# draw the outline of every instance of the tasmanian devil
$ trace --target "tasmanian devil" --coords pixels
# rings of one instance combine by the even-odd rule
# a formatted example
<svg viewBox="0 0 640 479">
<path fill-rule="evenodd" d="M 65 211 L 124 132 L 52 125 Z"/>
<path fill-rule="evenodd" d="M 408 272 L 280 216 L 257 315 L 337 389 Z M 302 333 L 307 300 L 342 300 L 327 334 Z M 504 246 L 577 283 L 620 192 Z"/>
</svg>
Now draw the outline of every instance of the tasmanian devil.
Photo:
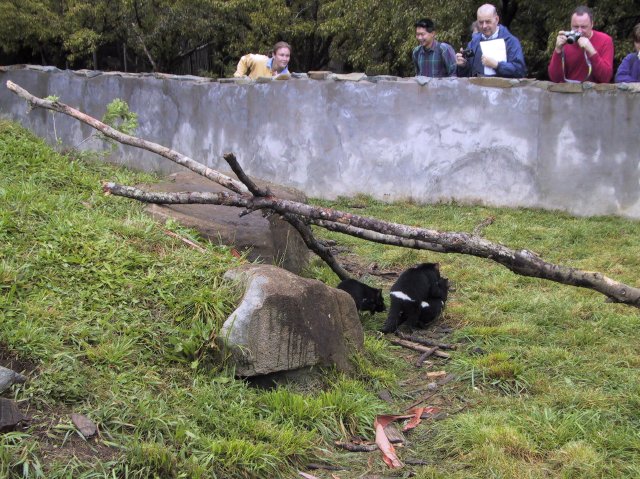
<svg viewBox="0 0 640 479">
<path fill-rule="evenodd" d="M 440 275 L 438 263 L 422 263 L 404 271 L 391 288 L 390 293 L 391 304 L 387 319 L 383 326 L 381 331 L 385 333 L 395 332 L 400 324 L 406 322 L 411 326 L 423 325 L 434 319 L 441 313 L 448 295 L 448 280 Z"/>
<path fill-rule="evenodd" d="M 385 311 L 386 308 L 384 302 L 381 289 L 374 288 L 354 279 L 345 279 L 336 287 L 345 291 L 351 295 L 355 302 L 358 311 L 368 311 L 372 314 L 379 312 Z"/>
</svg>

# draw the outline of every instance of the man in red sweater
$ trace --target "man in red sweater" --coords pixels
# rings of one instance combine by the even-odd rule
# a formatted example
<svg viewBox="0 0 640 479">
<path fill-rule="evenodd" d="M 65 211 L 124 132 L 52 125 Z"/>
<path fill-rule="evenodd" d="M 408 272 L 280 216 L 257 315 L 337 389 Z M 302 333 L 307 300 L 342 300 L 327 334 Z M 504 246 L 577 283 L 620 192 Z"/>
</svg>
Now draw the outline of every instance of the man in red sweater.
<svg viewBox="0 0 640 479">
<path fill-rule="evenodd" d="M 610 83 L 613 73 L 613 64 L 614 48 L 612 38 L 605 33 L 593 30 L 593 13 L 591 9 L 585 6 L 575 8 L 571 18 L 571 32 L 560 31 L 558 35 L 555 48 L 548 69 L 548 74 L 551 81 L 556 82 L 579 82 L 589 81 L 597 83 Z"/>
</svg>

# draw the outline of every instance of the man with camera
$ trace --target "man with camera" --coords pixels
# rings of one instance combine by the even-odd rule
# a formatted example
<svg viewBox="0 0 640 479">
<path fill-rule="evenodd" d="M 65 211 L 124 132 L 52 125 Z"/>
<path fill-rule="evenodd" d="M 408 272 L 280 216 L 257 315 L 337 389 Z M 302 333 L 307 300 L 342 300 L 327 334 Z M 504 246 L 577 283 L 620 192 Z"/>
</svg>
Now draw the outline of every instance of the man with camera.
<svg viewBox="0 0 640 479">
<path fill-rule="evenodd" d="M 435 23 L 430 19 L 423 19 L 415 22 L 416 38 L 419 44 L 412 52 L 412 57 L 416 72 L 416 76 L 437 77 L 443 77 L 456 76 L 456 62 L 455 51 L 449 44 L 442 42 L 438 42 L 435 38 Z"/>
<path fill-rule="evenodd" d="M 510 78 L 522 78 L 526 76 L 526 66 L 520 42 L 504 25 L 499 24 L 499 18 L 495 6 L 490 4 L 484 4 L 477 10 L 477 23 L 478 33 L 473 34 L 472 39 L 467 46 L 467 50 L 462 50 L 456 54 L 457 72 L 458 76 L 494 76 Z"/>
<path fill-rule="evenodd" d="M 556 40 L 556 45 L 548 69 L 548 74 L 551 81 L 556 82 L 565 82 L 580 83 L 586 81 L 591 81 L 597 83 L 610 83 L 613 73 L 613 66 L 614 48 L 611 36 L 593 29 L 593 12 L 589 7 L 579 6 L 574 11 L 571 18 L 571 31 L 560 31 Z"/>
</svg>

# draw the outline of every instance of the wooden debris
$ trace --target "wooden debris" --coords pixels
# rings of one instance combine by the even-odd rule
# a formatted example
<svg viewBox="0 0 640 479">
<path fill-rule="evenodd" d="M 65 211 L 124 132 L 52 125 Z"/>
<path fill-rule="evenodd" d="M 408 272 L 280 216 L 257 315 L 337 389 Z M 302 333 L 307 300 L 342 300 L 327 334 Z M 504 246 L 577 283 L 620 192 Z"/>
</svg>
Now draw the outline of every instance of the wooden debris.
<svg viewBox="0 0 640 479">
<path fill-rule="evenodd" d="M 441 349 L 452 350 L 456 350 L 456 345 L 446 343 L 442 343 L 428 338 L 423 338 L 418 336 L 412 335 L 408 335 L 399 331 L 396 335 L 402 339 L 408 340 L 414 342 L 424 345 Z"/>
<path fill-rule="evenodd" d="M 329 464 L 319 463 L 311 463 L 307 465 L 307 469 L 312 470 L 321 470 L 336 471 L 343 470 L 343 468 Z"/>
<path fill-rule="evenodd" d="M 390 443 L 395 444 L 405 444 L 406 440 L 403 434 L 399 431 L 395 425 L 390 423 L 384 427 L 384 432 L 388 439 Z"/>
<path fill-rule="evenodd" d="M 424 353 L 431 350 L 432 349 L 414 342 L 408 341 L 402 339 L 388 338 L 391 343 L 410 349 Z M 437 349 L 430 355 L 446 359 L 450 358 L 449 354 Z"/>
<path fill-rule="evenodd" d="M 347 443 L 336 441 L 335 444 L 338 447 L 346 450 L 352 452 L 371 452 L 377 450 L 378 446 L 375 444 L 361 444 Z"/>
<path fill-rule="evenodd" d="M 441 371 L 428 372 L 426 375 L 427 379 L 434 380 L 438 380 L 438 379 L 446 377 L 447 373 L 443 370 Z"/>
<path fill-rule="evenodd" d="M 418 359 L 415 364 L 415 367 L 420 368 L 423 364 L 425 360 L 436 352 L 438 348 L 436 347 L 432 347 L 427 350 L 421 354 L 421 355 Z"/>
</svg>

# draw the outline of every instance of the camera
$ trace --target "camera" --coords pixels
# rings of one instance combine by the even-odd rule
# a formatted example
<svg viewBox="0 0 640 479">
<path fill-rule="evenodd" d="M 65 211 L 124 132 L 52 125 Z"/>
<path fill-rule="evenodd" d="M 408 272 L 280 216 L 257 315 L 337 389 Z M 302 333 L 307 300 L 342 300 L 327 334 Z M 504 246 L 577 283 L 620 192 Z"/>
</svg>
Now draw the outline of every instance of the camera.
<svg viewBox="0 0 640 479">
<path fill-rule="evenodd" d="M 566 32 L 562 32 L 567 38 L 567 43 L 569 44 L 573 44 L 583 35 L 579 32 L 573 31 L 564 31 Z"/>
<path fill-rule="evenodd" d="M 475 53 L 473 49 L 469 48 L 462 51 L 462 54 L 463 58 L 468 59 L 474 57 Z"/>
</svg>

